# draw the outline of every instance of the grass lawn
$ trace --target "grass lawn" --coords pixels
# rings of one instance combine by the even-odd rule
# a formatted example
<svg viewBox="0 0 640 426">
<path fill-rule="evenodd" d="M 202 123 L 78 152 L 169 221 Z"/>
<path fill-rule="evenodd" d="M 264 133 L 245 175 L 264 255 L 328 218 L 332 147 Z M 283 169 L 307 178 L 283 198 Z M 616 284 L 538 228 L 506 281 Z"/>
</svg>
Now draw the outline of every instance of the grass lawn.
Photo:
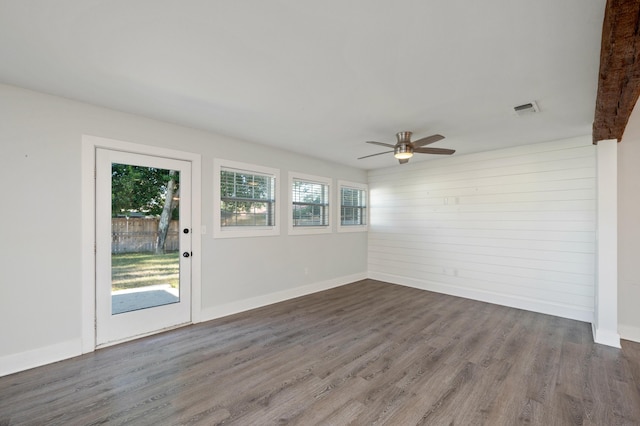
<svg viewBox="0 0 640 426">
<path fill-rule="evenodd" d="M 174 288 L 178 287 L 179 279 L 179 252 L 173 252 L 159 255 L 152 253 L 138 253 L 112 254 L 112 291 L 142 287 L 160 284 L 169 284 Z"/>
</svg>

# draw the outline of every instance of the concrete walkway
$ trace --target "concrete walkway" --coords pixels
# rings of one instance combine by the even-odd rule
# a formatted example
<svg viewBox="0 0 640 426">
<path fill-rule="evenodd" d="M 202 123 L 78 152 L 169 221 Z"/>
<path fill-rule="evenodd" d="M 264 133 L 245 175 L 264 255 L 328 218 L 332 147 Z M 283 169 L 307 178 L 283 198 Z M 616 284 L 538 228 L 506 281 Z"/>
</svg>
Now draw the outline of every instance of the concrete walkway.
<svg viewBox="0 0 640 426">
<path fill-rule="evenodd" d="M 132 289 L 122 290 L 112 292 L 112 315 L 153 307 L 179 302 L 179 290 L 170 286 L 169 284 L 161 284 Z"/>
</svg>

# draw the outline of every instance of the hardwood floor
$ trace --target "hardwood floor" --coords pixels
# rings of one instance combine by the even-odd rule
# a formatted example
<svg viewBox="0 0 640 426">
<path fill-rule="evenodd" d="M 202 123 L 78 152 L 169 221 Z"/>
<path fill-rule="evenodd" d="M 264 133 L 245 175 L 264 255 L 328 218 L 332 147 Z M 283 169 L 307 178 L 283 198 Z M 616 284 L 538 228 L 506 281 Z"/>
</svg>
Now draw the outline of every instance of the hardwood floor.
<svg viewBox="0 0 640 426">
<path fill-rule="evenodd" d="M 592 344 L 590 324 L 368 280 L 353 284 L 217 320 L 195 325 L 115 346 L 69 360 L 0 378 L 0 425 L 77 425 L 122 424 L 147 425 L 199 424 L 270 425 L 274 424 L 381 425 L 640 425 L 640 344 L 623 341 L 623 350 Z"/>
</svg>

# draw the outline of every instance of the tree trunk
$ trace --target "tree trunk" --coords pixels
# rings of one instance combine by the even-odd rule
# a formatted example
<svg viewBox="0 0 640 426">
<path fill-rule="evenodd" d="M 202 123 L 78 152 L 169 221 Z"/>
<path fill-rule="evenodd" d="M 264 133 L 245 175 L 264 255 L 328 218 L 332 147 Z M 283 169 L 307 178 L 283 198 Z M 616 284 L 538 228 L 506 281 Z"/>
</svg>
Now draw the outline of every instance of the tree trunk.
<svg viewBox="0 0 640 426">
<path fill-rule="evenodd" d="M 156 254 L 164 254 L 165 252 L 166 239 L 171 219 L 172 212 L 176 204 L 176 197 L 179 191 L 176 191 L 176 184 L 174 178 L 176 172 L 170 169 L 169 174 L 170 179 L 167 184 L 167 190 L 163 210 L 161 214 L 158 226 L 158 231 L 156 249 Z"/>
</svg>

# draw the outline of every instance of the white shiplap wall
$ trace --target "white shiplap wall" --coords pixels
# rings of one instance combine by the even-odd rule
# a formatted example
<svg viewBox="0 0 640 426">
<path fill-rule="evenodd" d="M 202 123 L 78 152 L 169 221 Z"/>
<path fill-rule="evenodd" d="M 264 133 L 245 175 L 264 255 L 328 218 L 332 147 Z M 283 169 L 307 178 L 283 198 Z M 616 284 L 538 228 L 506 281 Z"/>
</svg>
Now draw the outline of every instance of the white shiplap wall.
<svg viewBox="0 0 640 426">
<path fill-rule="evenodd" d="M 596 210 L 596 151 L 589 136 L 466 155 L 456 156 L 371 171 L 369 175 L 371 211 L 368 251 L 368 270 L 371 278 L 589 322 L 593 319 Z"/>
</svg>

